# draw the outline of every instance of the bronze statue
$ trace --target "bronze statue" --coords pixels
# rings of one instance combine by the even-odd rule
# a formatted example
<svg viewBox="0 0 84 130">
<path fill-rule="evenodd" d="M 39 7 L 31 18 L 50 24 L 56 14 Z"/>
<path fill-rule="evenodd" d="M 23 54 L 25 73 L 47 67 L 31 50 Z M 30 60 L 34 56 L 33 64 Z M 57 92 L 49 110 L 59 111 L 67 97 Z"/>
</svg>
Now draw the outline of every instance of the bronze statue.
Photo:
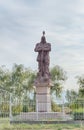
<svg viewBox="0 0 84 130">
<path fill-rule="evenodd" d="M 38 71 L 37 79 L 41 80 L 45 80 L 45 81 L 50 79 L 49 66 L 50 59 L 49 56 L 49 51 L 51 51 L 51 44 L 46 42 L 46 39 L 44 35 L 45 35 L 45 33 L 43 30 L 43 36 L 41 38 L 41 42 L 36 44 L 36 46 L 34 50 L 35 52 L 39 52 L 38 53 L 37 59 L 39 72 Z"/>
</svg>

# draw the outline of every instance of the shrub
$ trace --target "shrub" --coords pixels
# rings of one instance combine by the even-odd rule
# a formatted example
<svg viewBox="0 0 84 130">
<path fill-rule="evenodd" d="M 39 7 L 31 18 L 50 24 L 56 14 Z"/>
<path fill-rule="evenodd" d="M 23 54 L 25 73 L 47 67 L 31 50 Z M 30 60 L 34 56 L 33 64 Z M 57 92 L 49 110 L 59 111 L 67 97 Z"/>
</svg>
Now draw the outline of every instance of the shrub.
<svg viewBox="0 0 84 130">
<path fill-rule="evenodd" d="M 52 100 L 51 105 L 53 113 L 54 112 L 60 112 L 61 111 L 61 107 L 54 102 Z"/>
<path fill-rule="evenodd" d="M 0 117 L 9 117 L 9 113 L 3 112 L 1 112 L 0 115 Z"/>
<path fill-rule="evenodd" d="M 74 112 L 74 120 L 84 120 L 84 113 L 83 112 L 77 113 L 79 112 Z"/>
<path fill-rule="evenodd" d="M 2 103 L 0 106 L 0 110 L 3 112 L 9 112 L 9 104 L 7 103 Z"/>
<path fill-rule="evenodd" d="M 74 110 L 73 116 L 74 114 L 74 120 L 84 120 L 84 108 L 81 108 Z"/>
<path fill-rule="evenodd" d="M 14 105 L 16 106 L 12 106 L 12 114 L 15 115 L 19 114 L 22 110 L 22 105 Z"/>
<path fill-rule="evenodd" d="M 23 105 L 23 110 L 21 111 L 25 112 L 28 112 L 28 106 L 27 105 Z"/>
</svg>

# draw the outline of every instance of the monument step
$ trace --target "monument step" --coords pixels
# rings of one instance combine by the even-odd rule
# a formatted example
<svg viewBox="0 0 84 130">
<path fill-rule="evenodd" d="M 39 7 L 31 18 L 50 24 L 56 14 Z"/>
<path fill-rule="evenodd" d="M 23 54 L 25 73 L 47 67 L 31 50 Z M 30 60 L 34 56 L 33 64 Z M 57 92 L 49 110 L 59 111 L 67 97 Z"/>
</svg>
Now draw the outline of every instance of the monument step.
<svg viewBox="0 0 84 130">
<path fill-rule="evenodd" d="M 31 120 L 29 121 L 34 120 L 61 120 L 65 119 L 66 120 L 70 120 L 71 118 L 71 116 L 67 114 L 63 114 L 62 112 L 22 112 L 24 113 L 19 113 L 21 114 L 16 116 L 12 119 L 15 120 L 24 121 L 24 120 L 26 121 Z"/>
</svg>

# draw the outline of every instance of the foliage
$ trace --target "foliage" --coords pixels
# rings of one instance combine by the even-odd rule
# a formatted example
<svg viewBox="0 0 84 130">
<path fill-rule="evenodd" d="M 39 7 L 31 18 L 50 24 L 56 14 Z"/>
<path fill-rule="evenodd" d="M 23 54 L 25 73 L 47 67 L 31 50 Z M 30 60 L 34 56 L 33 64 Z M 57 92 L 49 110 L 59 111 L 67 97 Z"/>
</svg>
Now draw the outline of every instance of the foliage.
<svg viewBox="0 0 84 130">
<path fill-rule="evenodd" d="M 76 91 L 72 90 L 67 90 L 66 93 L 66 99 L 68 102 L 70 104 L 75 101 L 76 101 L 78 97 L 78 93 Z"/>
<path fill-rule="evenodd" d="M 80 113 L 84 112 L 84 108 L 82 107 L 80 107 L 77 109 L 78 108 L 74 109 L 74 112 Z"/>
<path fill-rule="evenodd" d="M 0 88 L 5 90 L 9 92 L 11 92 L 16 96 L 14 97 L 18 97 L 18 100 L 22 100 L 20 99 L 25 95 L 27 95 L 27 91 L 28 92 L 32 93 L 30 92 L 34 91 L 34 89 L 33 84 L 36 76 L 36 72 L 31 70 L 32 69 L 26 68 L 21 64 L 20 65 L 14 64 L 12 70 L 5 69 L 7 68 L 4 66 L 0 67 Z M 53 87 L 51 89 L 51 93 L 55 92 L 56 96 L 59 96 L 62 91 L 62 85 L 66 78 L 66 74 L 61 67 L 57 66 L 54 66 L 51 70 L 51 78 L 53 82 Z M 4 96 L 3 97 L 4 99 Z"/>
<path fill-rule="evenodd" d="M 24 101 L 23 106 L 22 112 L 34 112 L 35 110 L 35 102 L 31 100 L 30 101 L 25 103 Z"/>
<path fill-rule="evenodd" d="M 28 106 L 27 105 L 23 105 L 23 109 L 22 112 L 28 112 Z"/>
<path fill-rule="evenodd" d="M 1 112 L 0 115 L 1 118 L 5 118 L 9 117 L 9 112 Z"/>
<path fill-rule="evenodd" d="M 9 104 L 5 102 L 1 104 L 0 105 L 0 112 L 4 112 L 2 113 L 6 112 L 4 113 L 9 112 Z"/>
<path fill-rule="evenodd" d="M 2 103 L 4 102 L 0 103 L 0 117 L 8 117 L 9 115 L 9 103 L 6 102 Z"/>
<path fill-rule="evenodd" d="M 2 97 L 3 102 L 5 99 L 9 101 L 10 95 L 11 94 L 6 94 L 6 92 L 10 93 L 11 91 L 12 95 L 12 102 L 16 102 L 16 103 L 20 101 L 24 103 L 20 105 L 21 104 L 13 104 L 12 108 L 12 112 L 14 112 L 11 114 L 17 114 L 21 112 L 24 112 L 35 111 L 35 93 L 33 97 L 32 95 L 32 100 L 30 94 L 30 93 L 35 92 L 34 87 L 33 88 L 34 81 L 36 77 L 36 72 L 31 70 L 32 69 L 26 68 L 21 64 L 20 65 L 14 64 L 12 69 L 10 70 L 9 70 L 4 66 L 0 67 L 0 88 L 4 90 L 5 90 L 5 94 L 3 90 L 2 93 L 1 91 Z M 51 94 L 55 94 L 56 96 L 60 96 L 60 94 L 62 91 L 62 85 L 63 83 L 66 79 L 66 74 L 60 66 L 54 66 L 51 70 L 51 78 L 53 82 L 53 87 L 51 89 Z M 60 107 L 53 103 L 52 107 L 53 111 L 60 111 Z M 6 104 L 4 104 L 5 110 L 4 108 L 4 112 L 6 112 Z M 26 105 L 25 103 L 26 101 Z"/>
<path fill-rule="evenodd" d="M 83 99 L 81 100 L 77 99 L 76 101 L 72 103 L 70 107 L 71 107 L 73 113 L 74 119 L 75 120 L 84 120 L 84 100 Z"/>
<path fill-rule="evenodd" d="M 18 104 L 19 105 L 12 106 L 12 114 L 15 115 L 19 114 L 22 110 L 22 105 Z"/>
<path fill-rule="evenodd" d="M 0 88 L 7 90 L 9 90 L 10 82 L 11 77 L 10 74 L 9 70 L 4 67 L 6 66 L 1 66 L 0 69 Z"/>
<path fill-rule="evenodd" d="M 73 116 L 74 114 L 74 120 L 84 120 L 84 112 L 74 112 Z"/>
<path fill-rule="evenodd" d="M 61 111 L 61 107 L 57 105 L 53 100 L 51 103 L 51 108 L 53 112 L 60 112 Z"/>
<path fill-rule="evenodd" d="M 35 72 L 33 72 L 33 71 L 29 69 L 24 67 L 23 65 L 19 65 L 15 64 L 13 68 L 12 75 L 12 83 L 11 84 L 15 91 L 15 93 L 17 96 L 21 96 L 25 91 L 29 91 L 33 89 L 33 84 L 35 76 Z"/>
<path fill-rule="evenodd" d="M 79 85 L 79 97 L 80 97 L 84 98 L 84 75 L 76 77 L 78 78 L 77 84 L 78 82 Z"/>
<path fill-rule="evenodd" d="M 51 93 L 55 92 L 56 97 L 57 96 L 61 96 L 60 95 L 62 91 L 62 87 L 64 87 L 62 85 L 67 78 L 66 76 L 66 72 L 64 71 L 63 70 L 60 66 L 57 65 L 53 67 L 50 72 L 51 73 L 51 77 L 53 84 L 52 88 L 51 89 Z"/>
<path fill-rule="evenodd" d="M 23 95 L 27 94 L 28 91 L 30 91 L 34 90 L 33 85 L 36 74 L 36 73 L 28 68 L 25 68 L 21 63 L 20 65 L 14 64 L 13 68 L 11 68 L 13 69 L 9 71 L 5 66 L 0 67 L 0 88 L 6 91 L 11 92 L 16 96 L 14 97 L 18 97 L 18 100 L 22 100 L 20 99 L 24 96 Z M 3 98 L 5 98 L 5 94 L 3 94 Z M 9 99 L 9 94 L 8 97 Z"/>
</svg>

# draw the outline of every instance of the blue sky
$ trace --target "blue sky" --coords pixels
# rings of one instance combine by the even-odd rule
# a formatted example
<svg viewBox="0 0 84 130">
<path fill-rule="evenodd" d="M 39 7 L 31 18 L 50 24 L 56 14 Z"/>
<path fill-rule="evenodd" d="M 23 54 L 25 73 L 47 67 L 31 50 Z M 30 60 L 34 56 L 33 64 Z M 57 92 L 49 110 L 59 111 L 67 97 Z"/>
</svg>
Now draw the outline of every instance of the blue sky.
<svg viewBox="0 0 84 130">
<path fill-rule="evenodd" d="M 59 65 L 67 72 L 68 79 L 64 85 L 65 90 L 66 89 L 72 89 L 72 88 L 76 90 L 79 87 L 76 85 L 76 81 L 75 76 L 84 74 L 84 0 L 0 0 L 0 66 L 5 64 L 7 68 L 11 68 L 13 65 L 13 63 L 22 64 L 26 67 L 30 67 L 34 70 L 38 69 L 37 68 L 36 58 L 37 54 L 34 51 L 35 44 L 40 41 L 40 39 L 42 35 L 42 31 L 45 30 L 46 34 L 46 38 L 48 42 L 50 42 L 52 46 L 52 50 L 50 54 L 51 59 L 50 66 Z"/>
</svg>

